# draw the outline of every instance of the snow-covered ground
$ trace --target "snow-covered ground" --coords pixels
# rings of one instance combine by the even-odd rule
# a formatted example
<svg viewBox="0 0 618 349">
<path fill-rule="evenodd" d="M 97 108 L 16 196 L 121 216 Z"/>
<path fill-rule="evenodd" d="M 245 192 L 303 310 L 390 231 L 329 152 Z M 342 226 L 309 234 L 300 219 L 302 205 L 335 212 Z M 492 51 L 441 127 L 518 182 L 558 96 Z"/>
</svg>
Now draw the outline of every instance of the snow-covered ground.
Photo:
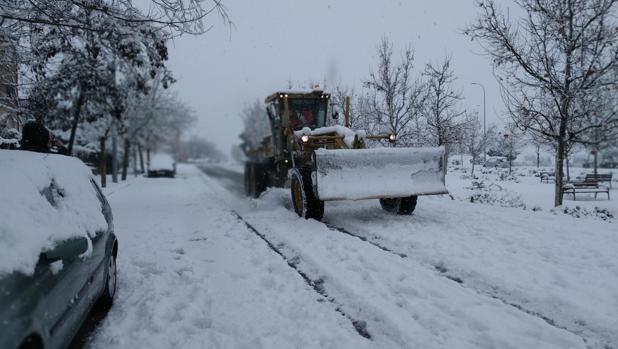
<svg viewBox="0 0 618 349">
<path fill-rule="evenodd" d="M 496 200 L 496 204 L 505 206 L 547 211 L 565 212 L 565 208 L 569 215 L 580 216 L 589 215 L 602 217 L 607 215 L 605 211 L 618 218 L 618 198 L 614 197 L 618 186 L 618 169 L 598 169 L 598 173 L 613 173 L 612 188 L 609 201 L 605 193 L 599 193 L 596 199 L 593 194 L 577 194 L 574 201 L 572 195 L 565 195 L 562 210 L 554 209 L 554 182 L 552 181 L 542 183 L 537 175 L 540 171 L 553 172 L 553 167 L 513 167 L 512 175 L 508 176 L 508 168 L 484 168 L 480 166 L 476 166 L 474 175 L 475 179 L 471 177 L 471 168 L 468 159 L 464 157 L 464 166 L 451 166 L 446 181 L 450 193 L 458 200 L 470 201 L 470 196 L 476 193 L 477 197 L 481 194 L 481 201 Z M 593 173 L 591 168 L 570 168 L 571 180 L 582 180 L 587 173 Z M 473 182 L 480 184 L 485 188 L 474 188 Z M 601 184 L 609 186 L 609 183 L 605 182 Z"/>
<path fill-rule="evenodd" d="M 332 309 L 330 303 L 321 301 L 309 286 L 258 238 L 247 229 L 215 195 L 205 176 L 193 167 L 179 166 L 179 175 L 177 179 L 138 178 L 121 188 L 110 187 L 108 197 L 113 208 L 116 233 L 119 239 L 119 254 L 118 259 L 119 277 L 117 300 L 90 344 L 95 348 L 238 348 L 367 347 L 368 341 L 358 336 L 350 322 Z"/>
<path fill-rule="evenodd" d="M 326 203 L 325 223 L 301 219 L 291 210 L 288 190 L 272 189 L 254 201 L 241 197 L 231 169 L 207 169 L 208 177 L 192 166 L 180 166 L 177 179 L 134 179 L 127 185 L 108 188 L 108 198 L 114 210 L 116 232 L 120 239 L 118 299 L 91 342 L 93 348 L 123 347 L 184 348 L 287 348 L 291 347 L 376 348 L 607 348 L 618 347 L 618 258 L 618 228 L 613 219 L 605 221 L 595 216 L 577 218 L 549 210 L 549 205 L 533 211 L 535 205 L 524 195 L 525 208 L 470 202 L 465 173 L 452 172 L 446 182 L 454 197 L 422 197 L 412 217 L 397 216 L 381 211 L 376 201 Z"/>
</svg>

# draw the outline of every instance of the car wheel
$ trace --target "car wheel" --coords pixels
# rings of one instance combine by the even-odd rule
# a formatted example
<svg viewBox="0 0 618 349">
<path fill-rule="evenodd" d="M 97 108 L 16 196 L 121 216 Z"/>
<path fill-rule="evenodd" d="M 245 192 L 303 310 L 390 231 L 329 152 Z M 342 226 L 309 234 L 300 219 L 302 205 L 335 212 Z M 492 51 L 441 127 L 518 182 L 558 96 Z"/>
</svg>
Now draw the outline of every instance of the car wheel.
<svg viewBox="0 0 618 349">
<path fill-rule="evenodd" d="M 114 255 L 110 255 L 108 262 L 107 272 L 106 279 L 103 292 L 99 300 L 100 305 L 104 308 L 110 308 L 113 303 L 116 291 L 117 285 L 117 277 L 116 258 Z"/>
<path fill-rule="evenodd" d="M 401 215 L 410 215 L 415 209 L 417 202 L 417 196 L 409 196 L 411 197 L 395 198 L 384 198 L 379 200 L 382 208 L 385 211 Z"/>
</svg>

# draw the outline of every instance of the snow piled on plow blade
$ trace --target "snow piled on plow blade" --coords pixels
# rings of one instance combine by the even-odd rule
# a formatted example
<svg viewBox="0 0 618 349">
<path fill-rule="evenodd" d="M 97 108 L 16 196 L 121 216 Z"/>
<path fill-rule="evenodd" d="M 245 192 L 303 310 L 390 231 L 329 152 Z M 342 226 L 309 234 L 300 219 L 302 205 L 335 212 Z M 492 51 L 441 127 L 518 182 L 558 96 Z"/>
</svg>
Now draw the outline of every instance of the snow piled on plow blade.
<svg viewBox="0 0 618 349">
<path fill-rule="evenodd" d="M 378 198 L 392 198 L 416 195 L 431 195 L 448 193 L 445 184 L 445 173 L 442 161 L 444 154 L 444 147 L 426 148 L 384 148 L 362 149 L 316 149 L 316 161 L 317 171 L 314 180 L 319 198 L 324 201 L 333 200 L 354 200 Z"/>
</svg>

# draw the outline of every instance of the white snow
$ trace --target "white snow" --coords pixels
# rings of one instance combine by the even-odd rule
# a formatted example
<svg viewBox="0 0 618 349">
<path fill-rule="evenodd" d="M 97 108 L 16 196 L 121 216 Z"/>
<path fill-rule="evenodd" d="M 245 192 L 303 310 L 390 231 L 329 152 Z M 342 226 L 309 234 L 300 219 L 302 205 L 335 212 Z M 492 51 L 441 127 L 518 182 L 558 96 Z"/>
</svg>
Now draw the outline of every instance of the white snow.
<svg viewBox="0 0 618 349">
<path fill-rule="evenodd" d="M 41 252 L 52 247 L 59 241 L 76 236 L 93 236 L 98 230 L 107 229 L 107 224 L 103 216 L 100 203 L 92 186 L 90 170 L 77 158 L 51 154 L 45 154 L 14 150 L 0 150 L 0 251 L 0 276 L 16 271 L 29 275 L 33 272 Z"/>
<path fill-rule="evenodd" d="M 348 235 L 317 221 L 300 219 L 292 210 L 288 189 L 269 189 L 260 199 L 250 200 L 232 193 L 192 167 L 181 166 L 179 180 L 148 181 L 138 177 L 128 185 L 108 189 L 120 242 L 118 300 L 90 344 L 96 348 L 152 347 L 213 348 L 322 348 L 594 348 L 615 347 L 618 342 L 614 329 L 618 327 L 618 272 L 616 224 L 589 217 L 579 219 L 551 212 L 473 203 L 457 197 L 463 192 L 456 189 L 455 201 L 446 196 L 422 197 L 413 216 L 398 216 L 382 212 L 376 200 L 327 203 L 324 221 L 359 237 Z M 233 208 L 284 256 L 279 256 L 230 212 Z M 352 321 L 364 322 L 371 339 L 362 338 L 352 325 Z M 299 270 L 327 296 L 316 293 L 293 268 Z"/>
<path fill-rule="evenodd" d="M 339 348 L 366 348 L 369 342 L 357 334 L 348 320 L 335 311 L 331 305 L 315 292 L 278 256 L 269 249 L 264 242 L 248 231 L 245 225 L 234 216 L 212 189 L 216 186 L 194 168 L 180 165 L 178 180 L 149 181 L 142 178 L 134 179 L 129 185 L 119 189 L 111 187 L 108 197 L 114 211 L 116 233 L 119 239 L 118 270 L 119 274 L 117 300 L 91 344 L 95 348 Z"/>
<path fill-rule="evenodd" d="M 63 268 L 63 262 L 62 260 L 58 260 L 49 264 L 50 271 L 51 271 L 53 275 L 57 275 Z"/>
<path fill-rule="evenodd" d="M 444 172 L 442 168 L 442 157 L 444 153 L 444 148 L 384 148 L 362 149 L 319 149 L 315 151 L 317 168 L 316 179 L 319 196 L 321 200 L 330 200 L 349 199 L 353 200 L 380 197 L 399 197 L 428 194 L 441 194 L 446 192 L 444 181 Z"/>
</svg>

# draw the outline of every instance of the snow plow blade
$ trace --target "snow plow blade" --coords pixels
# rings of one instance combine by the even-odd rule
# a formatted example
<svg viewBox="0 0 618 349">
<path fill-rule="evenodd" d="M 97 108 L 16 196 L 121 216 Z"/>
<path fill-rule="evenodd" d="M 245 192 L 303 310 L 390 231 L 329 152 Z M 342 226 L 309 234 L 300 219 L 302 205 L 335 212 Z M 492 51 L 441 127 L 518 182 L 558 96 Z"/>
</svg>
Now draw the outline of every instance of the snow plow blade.
<svg viewBox="0 0 618 349">
<path fill-rule="evenodd" d="M 405 197 L 415 195 L 435 195 L 448 193 L 445 184 L 445 170 L 443 166 L 444 148 L 440 147 L 433 148 L 384 148 L 362 149 L 319 149 L 315 151 L 316 161 L 316 169 L 314 181 L 314 190 L 321 201 L 340 200 L 352 200 Z"/>
</svg>

